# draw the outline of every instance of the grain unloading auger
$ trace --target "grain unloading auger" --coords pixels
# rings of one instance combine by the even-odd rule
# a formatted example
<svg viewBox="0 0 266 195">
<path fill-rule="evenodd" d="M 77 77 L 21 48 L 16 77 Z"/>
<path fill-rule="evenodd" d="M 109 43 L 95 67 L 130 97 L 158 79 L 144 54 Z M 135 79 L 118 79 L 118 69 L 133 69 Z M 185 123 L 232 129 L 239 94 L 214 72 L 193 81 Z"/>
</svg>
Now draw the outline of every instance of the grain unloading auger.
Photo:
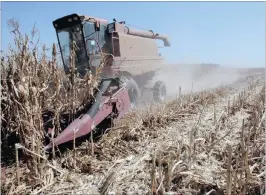
<svg viewBox="0 0 266 195">
<path fill-rule="evenodd" d="M 53 141 L 54 145 L 59 145 L 73 140 L 74 136 L 78 138 L 88 134 L 110 115 L 117 119 L 122 117 L 137 104 L 144 91 L 151 91 L 153 95 L 153 99 L 158 102 L 163 101 L 166 95 L 166 87 L 163 81 L 154 81 L 154 76 L 156 72 L 164 64 L 164 60 L 158 52 L 158 47 L 156 43 L 156 39 L 162 40 L 165 46 L 171 46 L 167 37 L 150 31 L 132 29 L 127 27 L 124 22 L 115 22 L 109 23 L 105 20 L 87 16 L 82 16 L 77 14 L 73 14 L 58 19 L 53 22 L 57 35 L 65 71 L 69 73 L 69 61 L 71 44 L 74 40 L 79 49 L 76 53 L 76 69 L 81 76 L 84 76 L 88 69 L 93 72 L 102 62 L 101 56 L 104 52 L 106 60 L 105 60 L 101 70 L 101 82 L 95 99 L 87 110 L 66 127 Z M 52 147 L 51 143 L 46 146 L 47 150 Z"/>
</svg>

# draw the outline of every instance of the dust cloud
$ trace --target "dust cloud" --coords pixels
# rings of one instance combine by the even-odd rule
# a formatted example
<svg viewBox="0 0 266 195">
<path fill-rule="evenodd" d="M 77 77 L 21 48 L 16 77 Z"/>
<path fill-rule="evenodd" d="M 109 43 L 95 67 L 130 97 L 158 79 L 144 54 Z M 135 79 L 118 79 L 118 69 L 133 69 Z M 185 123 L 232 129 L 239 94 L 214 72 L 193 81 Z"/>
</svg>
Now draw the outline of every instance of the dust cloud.
<svg viewBox="0 0 266 195">
<path fill-rule="evenodd" d="M 193 92 L 198 92 L 206 89 L 215 88 L 222 85 L 226 85 L 232 83 L 242 76 L 237 69 L 219 67 L 211 69 L 207 68 L 203 71 L 200 65 L 186 65 L 170 64 L 172 65 L 167 65 L 159 71 L 157 72 L 155 78 L 154 76 L 154 81 L 161 80 L 165 82 L 167 89 L 167 100 L 178 97 L 180 88 L 181 90 L 181 94 L 185 94 Z"/>
</svg>

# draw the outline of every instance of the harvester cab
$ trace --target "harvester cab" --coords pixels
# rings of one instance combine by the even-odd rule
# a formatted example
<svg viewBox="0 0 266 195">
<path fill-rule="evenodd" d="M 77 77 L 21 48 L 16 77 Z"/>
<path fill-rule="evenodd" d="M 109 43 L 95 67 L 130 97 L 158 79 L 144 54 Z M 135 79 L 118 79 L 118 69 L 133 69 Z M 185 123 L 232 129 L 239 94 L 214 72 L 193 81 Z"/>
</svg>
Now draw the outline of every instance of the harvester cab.
<svg viewBox="0 0 266 195">
<path fill-rule="evenodd" d="M 105 31 L 107 27 L 107 21 L 94 18 L 95 17 L 81 16 L 76 14 L 72 14 L 58 19 L 53 22 L 53 25 L 56 30 L 59 45 L 63 64 L 66 72 L 69 73 L 71 60 L 70 56 L 74 54 L 70 52 L 75 51 L 76 61 L 72 63 L 74 63 L 78 72 L 83 76 L 86 72 L 86 70 L 91 68 L 91 66 L 95 66 L 100 64 L 99 60 L 100 60 L 102 48 L 105 43 Z"/>
<path fill-rule="evenodd" d="M 57 19 L 52 23 L 56 31 L 63 63 L 66 73 L 69 73 L 70 69 L 74 64 L 78 73 L 83 77 L 89 69 L 93 73 L 96 68 L 101 65 L 101 80 L 95 100 L 89 104 L 90 108 L 74 121 L 54 139 L 53 144 L 58 145 L 73 140 L 74 133 L 76 138 L 86 135 L 94 129 L 108 117 L 112 116 L 119 119 L 136 106 L 144 91 L 152 91 L 153 99 L 157 102 L 162 102 L 166 96 L 166 87 L 163 81 L 154 79 L 156 73 L 164 64 L 164 60 L 158 51 L 156 39 L 164 41 L 164 46 L 169 47 L 170 43 L 167 36 L 161 35 L 150 30 L 138 30 L 126 27 L 124 22 L 118 22 L 114 21 L 108 24 L 106 20 L 77 14 L 73 14 Z M 75 62 L 72 61 L 73 49 L 75 50 Z M 52 142 L 45 147 L 47 149 L 52 147 Z"/>
</svg>

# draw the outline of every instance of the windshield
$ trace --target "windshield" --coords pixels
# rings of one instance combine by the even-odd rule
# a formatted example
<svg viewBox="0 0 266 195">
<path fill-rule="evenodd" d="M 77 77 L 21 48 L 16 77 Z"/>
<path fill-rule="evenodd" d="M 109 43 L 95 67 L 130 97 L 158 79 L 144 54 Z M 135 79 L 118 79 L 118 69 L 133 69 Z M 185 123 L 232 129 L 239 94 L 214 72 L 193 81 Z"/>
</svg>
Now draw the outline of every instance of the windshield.
<svg viewBox="0 0 266 195">
<path fill-rule="evenodd" d="M 106 25 L 102 24 L 100 24 L 100 28 L 99 31 L 96 31 L 95 28 L 95 24 L 90 22 L 86 22 L 84 25 L 84 30 L 86 46 L 87 50 L 90 60 L 90 65 L 93 66 L 98 66 L 101 64 L 101 60 L 102 50 L 105 44 L 105 35 Z"/>
<path fill-rule="evenodd" d="M 60 30 L 56 33 L 58 33 L 58 37 L 62 53 L 62 56 L 65 68 L 68 72 L 70 64 L 69 63 L 70 59 L 71 45 L 72 41 L 75 41 L 77 49 L 76 54 L 76 64 L 75 64 L 78 71 L 82 74 L 82 72 L 86 71 L 86 67 L 87 69 L 89 64 L 86 53 L 86 49 L 84 45 L 84 42 L 82 33 L 81 29 L 81 25 L 76 25 L 74 26 L 66 29 Z"/>
<path fill-rule="evenodd" d="M 97 38 L 97 34 L 95 30 L 95 26 L 94 23 L 88 22 L 87 21 L 84 25 L 85 38 L 87 50 L 88 50 L 88 54 L 94 54 L 96 53 L 98 49 L 97 49 L 98 47 L 96 42 Z"/>
</svg>

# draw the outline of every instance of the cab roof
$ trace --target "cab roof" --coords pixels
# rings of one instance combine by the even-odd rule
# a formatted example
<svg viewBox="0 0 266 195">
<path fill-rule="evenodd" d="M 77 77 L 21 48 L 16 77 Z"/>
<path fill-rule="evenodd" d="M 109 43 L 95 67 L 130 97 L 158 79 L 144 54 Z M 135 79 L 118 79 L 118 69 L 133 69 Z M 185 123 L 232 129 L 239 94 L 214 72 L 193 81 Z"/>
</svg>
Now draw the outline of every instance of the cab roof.
<svg viewBox="0 0 266 195">
<path fill-rule="evenodd" d="M 68 15 L 67 15 L 57 19 L 53 21 L 53 26 L 57 29 L 62 29 L 67 28 L 74 25 L 81 24 L 83 22 L 87 22 L 85 21 L 96 23 L 94 22 L 98 22 L 102 24 L 108 24 L 108 21 L 103 19 L 97 18 L 92 16 L 80 15 L 76 13 Z"/>
<path fill-rule="evenodd" d="M 57 19 L 54 21 L 53 22 L 53 23 L 57 23 L 64 20 L 68 20 L 66 19 L 77 17 L 79 20 L 84 21 L 89 21 L 94 22 L 99 21 L 101 23 L 106 23 L 107 25 L 108 21 L 107 20 L 99 18 L 93 16 L 81 15 L 76 13 L 72 13 L 74 14 L 67 15 Z"/>
<path fill-rule="evenodd" d="M 91 16 L 83 15 L 79 15 L 80 19 L 86 21 L 90 21 L 94 22 L 98 21 L 98 22 L 107 24 L 109 22 L 107 20 L 95 17 Z"/>
</svg>

